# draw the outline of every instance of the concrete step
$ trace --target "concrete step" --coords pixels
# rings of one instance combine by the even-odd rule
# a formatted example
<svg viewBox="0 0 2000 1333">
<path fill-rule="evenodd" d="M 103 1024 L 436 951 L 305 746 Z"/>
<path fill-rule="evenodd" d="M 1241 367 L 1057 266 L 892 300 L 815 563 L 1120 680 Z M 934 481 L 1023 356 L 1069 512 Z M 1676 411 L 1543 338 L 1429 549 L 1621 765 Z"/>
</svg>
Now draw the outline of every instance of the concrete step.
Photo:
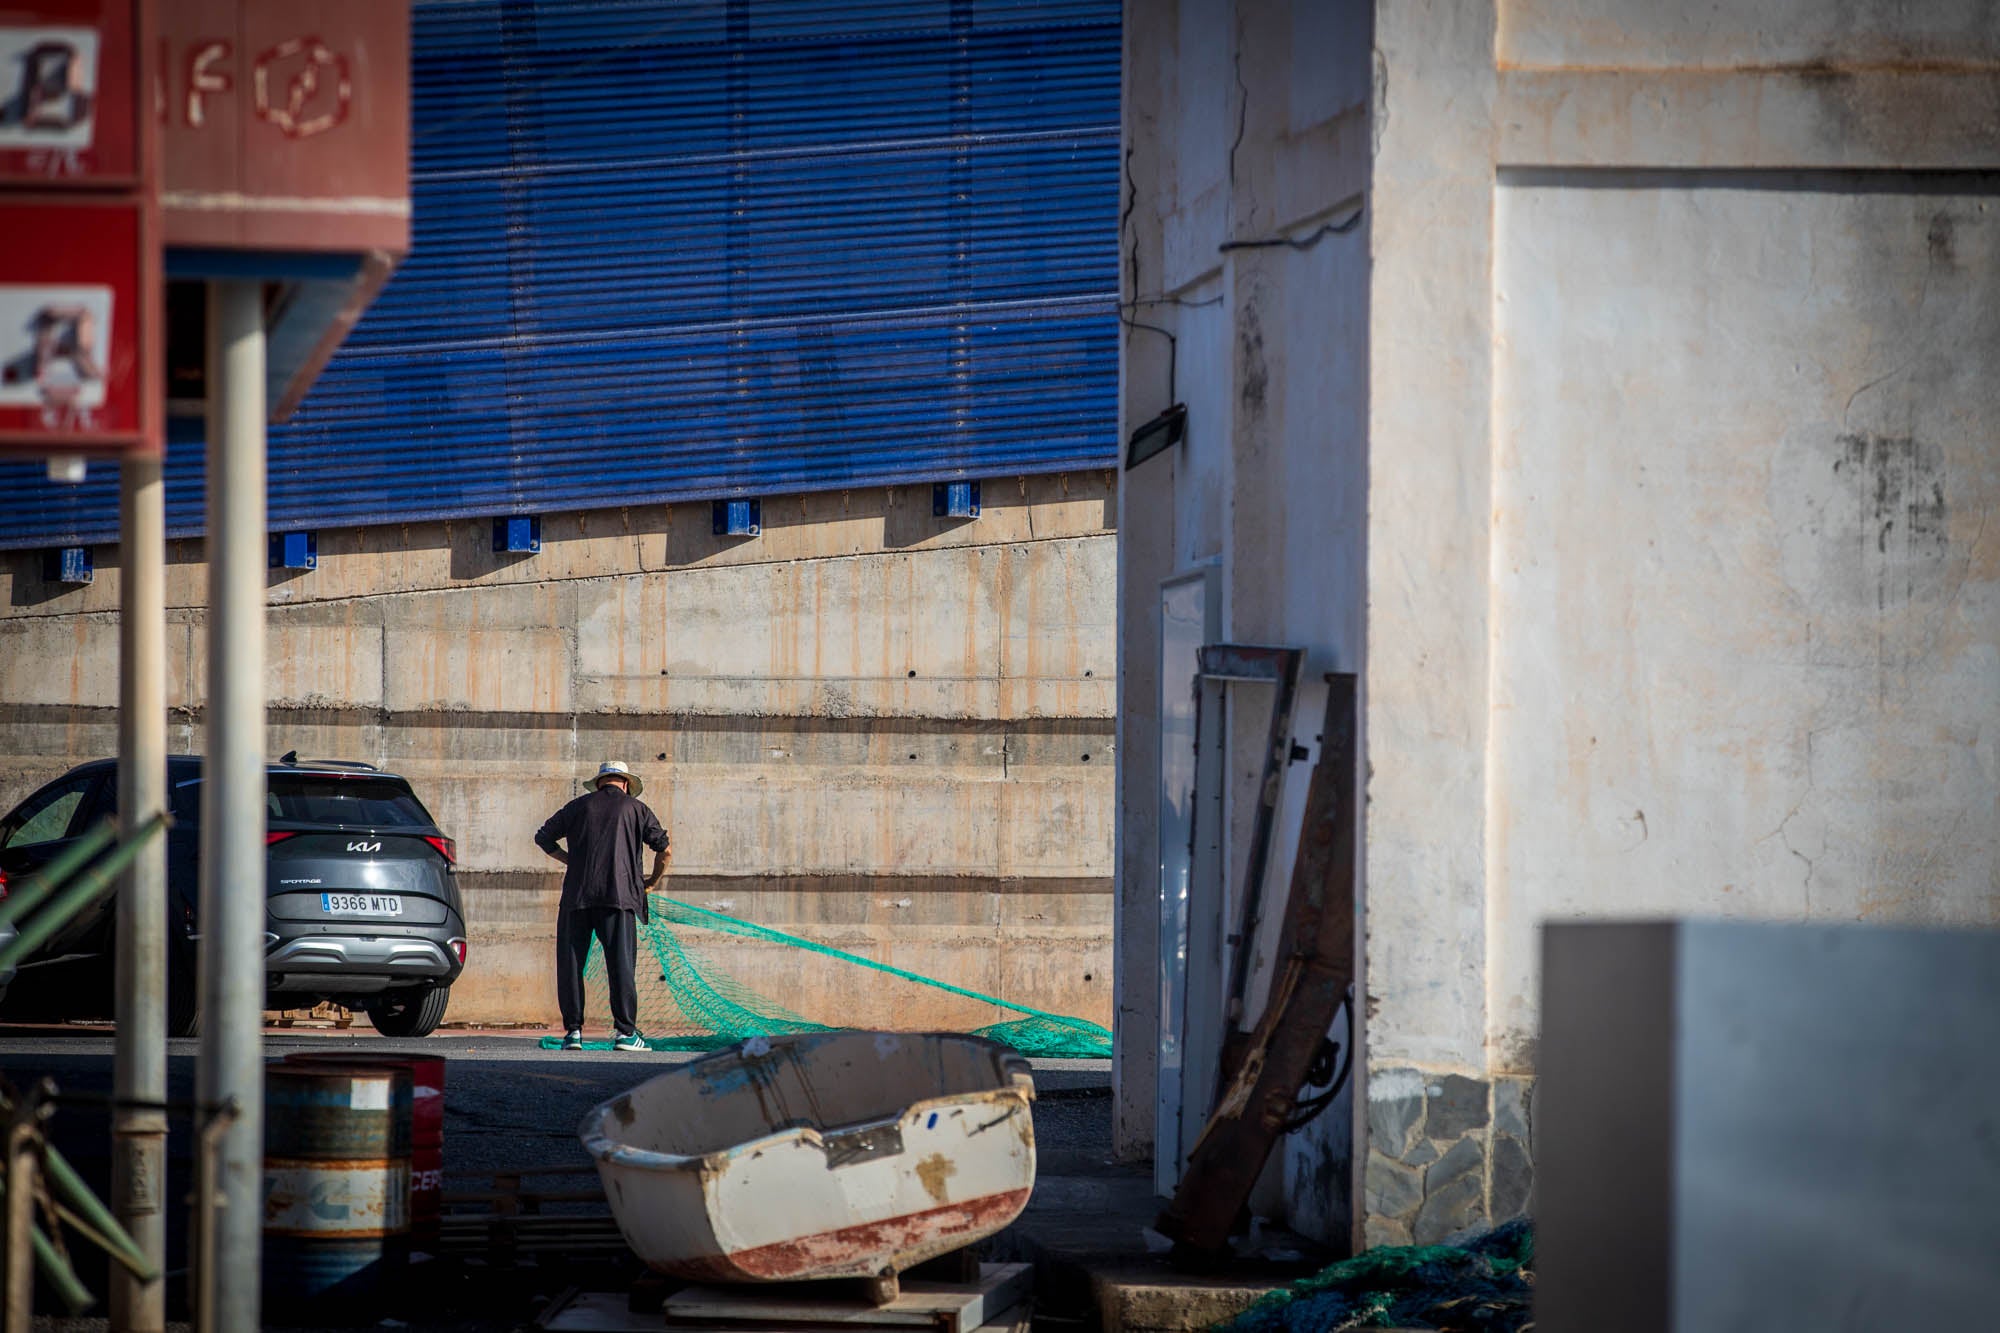
<svg viewBox="0 0 2000 1333">
<path fill-rule="evenodd" d="M 1116 1270 L 1094 1273 L 1094 1295 L 1102 1333 L 1198 1333 L 1237 1315 L 1279 1284 L 1268 1282 L 1245 1281 L 1228 1277 L 1200 1278 L 1150 1268 L 1136 1271 Z"/>
<path fill-rule="evenodd" d="M 1220 1276 L 1191 1276 L 1176 1272 L 1166 1260 L 1164 1238 L 1148 1234 L 1163 1202 L 1154 1192 L 1151 1165 L 1119 1165 L 1095 1162 L 1087 1175 L 1053 1174 L 1039 1176 L 1027 1209 L 1013 1225 L 984 1243 L 979 1253 L 987 1261 L 1035 1263 L 1037 1317 L 1104 1329 L 1106 1333 L 1191 1333 L 1233 1316 L 1270 1289 L 1317 1270 L 1332 1257 L 1310 1243 L 1287 1236 L 1281 1238 L 1309 1256 L 1299 1263 L 1280 1266 L 1257 1260 L 1233 1261 Z"/>
</svg>

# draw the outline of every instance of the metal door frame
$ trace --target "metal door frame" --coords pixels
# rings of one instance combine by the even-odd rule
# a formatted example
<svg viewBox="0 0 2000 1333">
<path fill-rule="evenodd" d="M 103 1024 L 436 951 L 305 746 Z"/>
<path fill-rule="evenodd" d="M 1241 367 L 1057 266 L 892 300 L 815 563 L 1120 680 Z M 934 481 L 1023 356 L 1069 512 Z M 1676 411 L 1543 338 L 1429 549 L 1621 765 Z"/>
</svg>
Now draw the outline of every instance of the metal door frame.
<svg viewBox="0 0 2000 1333">
<path fill-rule="evenodd" d="M 1221 951 L 1201 949 L 1199 941 L 1219 942 L 1222 904 L 1221 798 L 1224 748 L 1220 685 L 1202 680 L 1199 654 L 1221 632 L 1222 596 L 1219 562 L 1210 562 L 1160 580 L 1157 604 L 1161 612 L 1159 693 L 1156 708 L 1158 739 L 1155 791 L 1159 921 L 1155 950 L 1159 969 L 1154 1102 L 1154 1186 L 1163 1197 L 1173 1194 L 1183 1163 L 1205 1118 L 1213 1085 L 1212 1075 L 1198 1087 L 1187 1080 L 1186 1054 L 1212 1049 L 1220 1037 L 1204 1006 L 1188 1004 L 1191 989 L 1209 993 L 1220 988 Z M 1165 603 L 1170 593 L 1196 583 L 1203 593 L 1201 636 L 1185 674 L 1168 666 Z M 1184 821 L 1170 816 L 1166 721 L 1189 705 L 1194 747 Z M 1169 882 L 1185 873 L 1184 889 Z"/>
</svg>

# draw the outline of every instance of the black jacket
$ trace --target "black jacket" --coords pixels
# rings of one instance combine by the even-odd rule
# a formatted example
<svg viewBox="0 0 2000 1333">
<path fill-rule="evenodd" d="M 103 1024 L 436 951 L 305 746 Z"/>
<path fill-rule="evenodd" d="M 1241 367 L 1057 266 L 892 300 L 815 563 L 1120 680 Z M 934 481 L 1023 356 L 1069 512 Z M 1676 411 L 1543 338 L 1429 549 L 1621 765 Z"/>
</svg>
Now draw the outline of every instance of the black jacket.
<svg viewBox="0 0 2000 1333">
<path fill-rule="evenodd" d="M 536 832 L 535 841 L 544 851 L 553 853 L 566 840 L 569 860 L 564 879 L 561 908 L 608 908 L 636 912 L 642 922 L 648 919 L 644 882 L 643 847 L 663 852 L 669 845 L 669 835 L 649 807 L 610 782 L 566 804 Z"/>
</svg>

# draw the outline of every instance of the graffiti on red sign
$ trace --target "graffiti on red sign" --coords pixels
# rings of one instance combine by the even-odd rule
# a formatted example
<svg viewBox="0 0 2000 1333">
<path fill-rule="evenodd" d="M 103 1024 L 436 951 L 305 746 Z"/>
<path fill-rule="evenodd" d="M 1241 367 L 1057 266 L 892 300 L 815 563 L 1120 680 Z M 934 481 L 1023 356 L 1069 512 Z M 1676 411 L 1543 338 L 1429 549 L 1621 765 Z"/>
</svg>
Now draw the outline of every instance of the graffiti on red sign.
<svg viewBox="0 0 2000 1333">
<path fill-rule="evenodd" d="M 102 286 L 69 287 L 34 284 L 0 286 L 0 345 L 14 351 L 9 335 L 23 341 L 17 353 L 0 363 L 0 404 L 36 408 L 42 428 L 53 431 L 90 431 L 98 425 L 97 409 L 105 402 L 106 377 L 104 355 L 113 298 L 110 288 Z"/>
<path fill-rule="evenodd" d="M 55 179 L 89 174 L 85 156 L 94 141 L 99 98 L 98 73 L 101 38 L 95 28 L 39 25 L 19 26 L 0 26 L 0 148 L 25 150 L 25 171 Z"/>
<path fill-rule="evenodd" d="M 25 159 L 28 171 L 42 174 L 52 179 L 71 177 L 82 177 L 89 174 L 82 154 L 78 149 L 43 149 L 30 152 Z"/>
<path fill-rule="evenodd" d="M 347 59 L 331 51 L 316 37 L 302 37 L 284 42 L 259 55 L 254 66 L 255 104 L 258 116 L 282 130 L 288 137 L 301 138 L 331 130 L 343 122 L 352 99 L 352 86 Z M 286 77 L 282 98 L 274 98 L 271 91 L 279 76 Z"/>
<path fill-rule="evenodd" d="M 349 61 L 316 36 L 306 35 L 283 41 L 259 53 L 251 63 L 250 75 L 253 113 L 289 138 L 302 139 L 329 132 L 346 122 L 354 95 Z M 180 64 L 181 84 L 178 108 L 183 127 L 202 130 L 208 122 L 207 100 L 237 91 L 233 43 L 222 39 L 199 39 L 189 45 Z M 175 96 L 164 86 L 156 109 L 164 122 Z M 170 66 L 167 49 L 162 45 L 163 86 Z"/>
</svg>

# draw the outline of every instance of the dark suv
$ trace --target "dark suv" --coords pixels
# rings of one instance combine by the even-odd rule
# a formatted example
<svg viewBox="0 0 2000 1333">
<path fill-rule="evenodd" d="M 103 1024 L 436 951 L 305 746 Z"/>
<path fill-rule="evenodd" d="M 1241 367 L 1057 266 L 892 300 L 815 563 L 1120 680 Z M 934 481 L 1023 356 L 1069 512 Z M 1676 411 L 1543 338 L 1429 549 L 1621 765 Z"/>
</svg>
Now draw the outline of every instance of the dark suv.
<svg viewBox="0 0 2000 1333">
<path fill-rule="evenodd" d="M 287 757 L 268 768 L 266 975 L 270 1007 L 299 1008 L 330 1000 L 367 1013 L 377 1030 L 398 1038 L 428 1035 L 440 1024 L 467 953 L 463 909 L 454 874 L 456 850 L 403 778 L 365 764 Z M 172 756 L 167 775 L 174 825 L 167 835 L 170 1031 L 183 1037 L 198 1031 L 196 956 L 202 763 L 198 756 Z M 80 766 L 31 795 L 0 821 L 0 876 L 16 878 L 49 861 L 97 821 L 116 813 L 116 761 L 104 760 Z M 24 962 L 15 992 L 34 990 L 47 1005 L 51 988 L 30 982 L 64 977 L 53 997 L 62 1017 L 96 1017 L 109 996 L 115 895 L 108 895 Z M 99 972 L 104 984 L 91 986 L 76 977 L 75 968 Z"/>
</svg>

